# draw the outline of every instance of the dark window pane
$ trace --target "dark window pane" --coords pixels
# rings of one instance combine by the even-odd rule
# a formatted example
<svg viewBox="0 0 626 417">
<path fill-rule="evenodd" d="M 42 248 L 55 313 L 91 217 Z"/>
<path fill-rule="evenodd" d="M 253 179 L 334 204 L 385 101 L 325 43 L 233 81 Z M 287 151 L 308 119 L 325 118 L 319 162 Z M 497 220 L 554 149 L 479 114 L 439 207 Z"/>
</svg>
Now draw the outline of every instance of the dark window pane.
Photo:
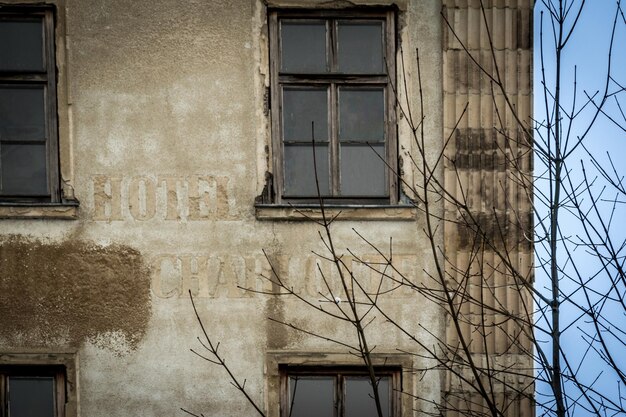
<svg viewBox="0 0 626 417">
<path fill-rule="evenodd" d="M 341 145 L 341 196 L 357 196 L 382 197 L 387 195 L 387 179 L 386 174 L 387 168 L 383 161 L 385 158 L 385 149 L 383 145 L 370 146 L 364 145 Z"/>
<path fill-rule="evenodd" d="M 285 141 L 304 141 L 309 142 L 313 140 L 312 122 L 314 126 L 314 139 L 317 141 L 328 141 L 328 101 L 326 88 L 283 88 L 283 137 Z"/>
<path fill-rule="evenodd" d="M 382 22 L 360 23 L 340 22 L 338 26 L 338 57 L 339 71 L 343 73 L 356 73 L 360 74 L 369 73 L 376 73 L 374 74 L 386 73 L 383 60 L 383 27 Z"/>
<path fill-rule="evenodd" d="M 323 22 L 286 22 L 284 20 L 281 24 L 281 33 L 280 37 L 281 45 L 281 71 L 289 73 L 323 73 L 327 71 L 326 45 L 326 24 Z"/>
<path fill-rule="evenodd" d="M 377 413 L 373 390 L 371 384 L 370 379 L 365 377 L 350 377 L 346 379 L 345 417 L 378 417 Z M 378 383 L 378 390 L 383 416 L 387 417 L 390 416 L 390 392 L 389 377 L 382 377 Z"/>
<path fill-rule="evenodd" d="M 51 377 L 9 377 L 9 415 L 12 417 L 54 417 L 54 379 Z"/>
<path fill-rule="evenodd" d="M 43 87 L 33 88 L 21 87 L 5 87 L 0 88 L 0 141 L 15 140 L 34 140 L 45 141 L 44 101 L 44 91 Z"/>
<path fill-rule="evenodd" d="M 284 164 L 285 168 L 284 189 L 285 196 L 292 197 L 316 197 L 317 193 L 313 157 L 313 146 L 285 145 L 284 152 Z M 317 145 L 315 157 L 320 190 L 321 195 L 329 195 L 329 174 L 328 147 Z"/>
<path fill-rule="evenodd" d="M 43 54 L 43 23 L 41 19 L 31 19 L 27 20 L 13 21 L 8 20 L 0 21 L 0 71 L 43 71 L 44 67 Z"/>
<path fill-rule="evenodd" d="M 0 153 L 1 183 L 0 194 L 7 195 L 44 196 L 48 194 L 47 188 L 46 169 L 46 155 L 45 144 L 17 144 L 2 143 L 0 146 Z"/>
<path fill-rule="evenodd" d="M 287 413 L 292 417 L 334 417 L 334 378 L 328 377 L 289 377 L 290 389 L 290 400 L 288 406 L 292 406 L 291 413 Z"/>
<path fill-rule="evenodd" d="M 384 93 L 384 89 L 356 89 L 340 88 L 339 93 L 339 138 L 343 141 L 384 141 L 384 111 L 385 113 Z"/>
</svg>

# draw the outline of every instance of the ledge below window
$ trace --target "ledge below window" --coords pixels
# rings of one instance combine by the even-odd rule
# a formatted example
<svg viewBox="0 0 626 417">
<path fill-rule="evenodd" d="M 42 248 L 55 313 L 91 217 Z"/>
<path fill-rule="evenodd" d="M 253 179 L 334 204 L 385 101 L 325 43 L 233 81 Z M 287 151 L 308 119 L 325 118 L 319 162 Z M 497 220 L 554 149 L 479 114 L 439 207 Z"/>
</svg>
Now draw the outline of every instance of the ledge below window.
<svg viewBox="0 0 626 417">
<path fill-rule="evenodd" d="M 68 201 L 61 203 L 18 203 L 0 202 L 0 219 L 50 219 L 73 220 L 78 219 L 78 211 L 79 203 L 76 201 Z"/>
<path fill-rule="evenodd" d="M 372 220 L 395 221 L 414 221 L 417 217 L 417 210 L 414 206 L 402 205 L 373 206 L 351 205 L 333 206 L 329 205 L 325 207 L 325 213 L 327 218 L 336 218 L 338 220 Z M 303 206 L 268 204 L 257 204 L 255 207 L 255 215 L 258 220 L 275 220 L 306 221 L 311 219 L 316 220 L 323 219 L 318 205 Z"/>
</svg>

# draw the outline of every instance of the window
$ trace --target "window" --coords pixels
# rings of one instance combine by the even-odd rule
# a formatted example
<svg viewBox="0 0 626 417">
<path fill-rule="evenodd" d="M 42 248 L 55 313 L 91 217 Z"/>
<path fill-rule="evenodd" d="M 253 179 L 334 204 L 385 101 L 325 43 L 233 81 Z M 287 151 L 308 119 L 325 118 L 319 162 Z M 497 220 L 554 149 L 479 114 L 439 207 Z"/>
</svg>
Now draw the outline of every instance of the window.
<svg viewBox="0 0 626 417">
<path fill-rule="evenodd" d="M 5 417 L 57 417 L 64 416 L 65 398 L 65 377 L 63 368 L 59 367 L 25 366 L 0 367 L 0 416 Z"/>
<path fill-rule="evenodd" d="M 3 6 L 0 10 L 0 202 L 59 202 L 59 197 L 56 83 L 54 37 L 54 17 L 52 9 L 45 7 L 17 7 Z"/>
<path fill-rule="evenodd" d="M 281 417 L 312 417 L 316 416 L 339 417 L 378 417 L 372 386 L 370 379 L 363 367 L 346 367 L 342 368 L 326 367 L 303 367 L 289 368 L 285 367 L 282 372 L 281 385 Z M 378 390 L 382 410 L 384 417 L 391 417 L 400 414 L 397 410 L 399 401 L 397 400 L 400 372 L 387 368 L 381 368 L 376 370 Z"/>
<path fill-rule="evenodd" d="M 272 87 L 272 127 L 274 162 L 274 189 L 278 203 L 315 203 L 317 199 L 317 177 L 320 193 L 327 201 L 337 203 L 388 204 L 397 202 L 397 147 L 396 143 L 395 102 L 392 86 L 392 77 L 395 72 L 394 12 L 388 11 L 313 11 L 278 10 L 270 12 L 270 43 Z"/>
</svg>

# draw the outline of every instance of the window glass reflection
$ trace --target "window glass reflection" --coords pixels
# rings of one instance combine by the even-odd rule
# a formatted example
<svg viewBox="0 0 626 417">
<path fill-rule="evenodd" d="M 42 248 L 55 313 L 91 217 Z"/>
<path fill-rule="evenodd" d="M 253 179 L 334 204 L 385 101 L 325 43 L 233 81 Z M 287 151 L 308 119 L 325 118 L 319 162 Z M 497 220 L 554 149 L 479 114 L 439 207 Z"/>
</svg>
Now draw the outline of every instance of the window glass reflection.
<svg viewBox="0 0 626 417">
<path fill-rule="evenodd" d="M 283 89 L 283 136 L 285 141 L 302 141 L 311 142 L 314 136 L 315 141 L 328 141 L 328 95 L 327 88 L 301 88 L 287 87 Z"/>
<path fill-rule="evenodd" d="M 16 140 L 45 141 L 44 93 L 44 87 L 6 87 L 4 86 L 0 88 L 0 141 Z"/>
<path fill-rule="evenodd" d="M 330 377 L 315 377 L 293 376 L 289 378 L 290 392 L 290 417 L 334 417 L 334 378 Z"/>
<path fill-rule="evenodd" d="M 285 195 L 295 197 L 314 197 L 318 195 L 316 184 L 316 169 L 321 196 L 328 196 L 330 187 L 329 161 L 328 146 L 320 145 L 315 145 L 315 163 L 314 165 L 313 145 L 285 145 L 284 151 L 285 159 L 285 174 L 284 189 Z"/>
<path fill-rule="evenodd" d="M 374 394 L 369 377 L 349 377 L 346 380 L 345 417 L 378 417 L 374 398 Z M 384 417 L 390 417 L 390 384 L 389 377 L 381 377 L 378 382 L 378 392 L 381 406 Z"/>
<path fill-rule="evenodd" d="M 289 73 L 322 73 L 327 71 L 326 44 L 326 24 L 322 22 L 288 22 L 282 21 L 281 26 L 281 71 Z"/>
<path fill-rule="evenodd" d="M 30 20 L 22 19 L 18 21 L 5 20 L 0 22 L 0 71 L 44 71 L 43 46 L 43 23 L 41 19 L 32 19 Z"/>
<path fill-rule="evenodd" d="M 13 195 L 17 196 L 24 195 L 44 196 L 48 194 L 47 187 L 46 164 L 46 153 L 45 144 L 20 144 L 2 143 L 0 147 L 0 195 Z"/>
<path fill-rule="evenodd" d="M 54 417 L 54 377 L 30 377 L 14 376 L 8 378 L 9 417 Z"/>
<path fill-rule="evenodd" d="M 358 197 L 363 196 L 384 197 L 387 193 L 387 169 L 384 162 L 385 158 L 385 150 L 384 146 L 353 145 L 341 145 L 341 195 Z"/>
<path fill-rule="evenodd" d="M 339 89 L 339 139 L 342 141 L 384 141 L 384 112 L 385 106 L 383 89 L 345 88 Z"/>
<path fill-rule="evenodd" d="M 385 73 L 383 58 L 383 26 L 382 22 L 353 22 L 345 21 L 338 24 L 338 57 L 339 71 L 343 73 L 366 74 L 378 74 Z"/>
</svg>

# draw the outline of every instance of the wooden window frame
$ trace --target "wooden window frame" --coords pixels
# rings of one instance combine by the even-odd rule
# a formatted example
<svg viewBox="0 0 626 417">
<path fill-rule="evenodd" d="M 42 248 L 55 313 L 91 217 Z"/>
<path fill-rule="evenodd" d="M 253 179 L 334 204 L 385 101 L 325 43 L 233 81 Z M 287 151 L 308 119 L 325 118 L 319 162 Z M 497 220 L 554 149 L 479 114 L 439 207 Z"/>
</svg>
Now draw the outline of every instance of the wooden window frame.
<svg viewBox="0 0 626 417">
<path fill-rule="evenodd" d="M 388 8 L 326 10 L 268 9 L 270 48 L 271 117 L 272 140 L 274 204 L 318 204 L 319 196 L 289 197 L 284 196 L 285 168 L 282 134 L 282 87 L 288 85 L 308 87 L 322 84 L 330 86 L 330 98 L 328 110 L 330 133 L 329 143 L 330 163 L 330 196 L 324 196 L 324 202 L 328 204 L 349 205 L 393 205 L 399 202 L 397 132 L 394 85 L 396 69 L 395 61 L 396 49 L 396 13 Z M 384 144 L 386 155 L 385 163 L 387 172 L 386 186 L 387 195 L 381 197 L 375 196 L 341 196 L 339 190 L 341 163 L 339 159 L 339 145 L 337 119 L 338 100 L 337 93 L 341 86 L 366 87 L 371 86 L 383 87 L 385 98 Z M 383 59 L 386 66 L 386 74 L 342 74 L 332 71 L 336 66 L 336 52 L 330 39 L 336 39 L 336 20 L 380 20 L 384 23 L 383 37 Z M 280 19 L 299 20 L 325 20 L 332 33 L 327 38 L 327 49 L 331 66 L 331 72 L 314 74 L 288 74 L 280 72 Z"/>
<path fill-rule="evenodd" d="M 43 18 L 43 25 L 44 71 L 40 72 L 14 71 L 0 71 L 0 85 L 36 85 L 44 87 L 44 115 L 46 135 L 46 159 L 47 195 L 0 195 L 0 203 L 61 203 L 59 172 L 59 153 L 57 99 L 57 76 L 55 42 L 55 7 L 45 5 L 5 5 L 0 10 L 0 19 L 12 18 L 16 19 Z"/>
<path fill-rule="evenodd" d="M 280 379 L 280 417 L 290 417 L 290 406 L 291 402 L 290 395 L 289 379 L 291 376 L 298 375 L 310 377 L 330 377 L 334 378 L 335 412 L 335 417 L 343 417 L 345 414 L 345 378 L 351 376 L 368 377 L 367 369 L 362 366 L 327 366 L 293 365 L 283 365 L 279 367 Z M 374 369 L 376 377 L 390 377 L 390 402 L 391 412 L 390 417 L 396 417 L 401 416 L 401 401 L 402 371 L 401 367 L 375 366 Z"/>
<path fill-rule="evenodd" d="M 43 377 L 50 377 L 54 378 L 54 417 L 65 417 L 66 391 L 66 376 L 65 367 L 58 365 L 0 365 L 0 417 L 9 417 L 9 406 L 7 386 L 7 381 L 9 377 L 14 376 Z"/>
</svg>

